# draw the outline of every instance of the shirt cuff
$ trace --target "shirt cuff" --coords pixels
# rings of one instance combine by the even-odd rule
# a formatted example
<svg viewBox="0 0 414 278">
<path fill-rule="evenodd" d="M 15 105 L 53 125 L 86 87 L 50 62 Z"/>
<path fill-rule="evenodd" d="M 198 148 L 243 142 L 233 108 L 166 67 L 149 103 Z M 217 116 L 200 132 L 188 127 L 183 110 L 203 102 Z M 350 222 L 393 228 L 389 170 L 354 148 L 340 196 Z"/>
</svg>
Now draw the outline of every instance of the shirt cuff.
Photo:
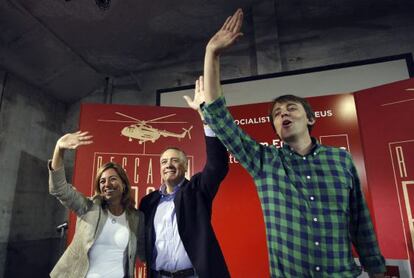
<svg viewBox="0 0 414 278">
<path fill-rule="evenodd" d="M 203 103 L 203 105 L 201 107 L 202 110 L 206 110 L 208 111 L 210 110 L 221 109 L 219 108 L 226 105 L 226 102 L 224 96 L 220 96 L 212 102 L 210 103 Z"/>
<path fill-rule="evenodd" d="M 204 132 L 207 137 L 216 137 L 216 135 L 212 129 L 207 125 L 202 126 L 204 127 Z"/>
<path fill-rule="evenodd" d="M 52 159 L 49 159 L 48 162 L 48 169 L 51 173 L 52 172 L 62 169 L 60 168 L 65 168 L 63 166 L 57 169 L 53 169 L 52 166 Z"/>
<path fill-rule="evenodd" d="M 201 109 L 204 116 L 205 120 L 208 124 L 212 124 L 212 118 L 216 117 L 220 117 L 220 116 L 225 113 L 223 112 L 226 106 L 226 104 L 224 96 L 221 96 L 209 104 L 205 103 L 201 106 Z"/>
<path fill-rule="evenodd" d="M 379 255 L 375 256 L 373 256 L 365 257 L 366 258 L 360 257 L 360 259 L 361 263 L 365 271 L 371 274 L 381 273 L 385 273 L 386 272 L 385 261 L 383 256 Z"/>
<path fill-rule="evenodd" d="M 54 170 L 51 165 L 52 164 L 52 160 L 50 158 L 48 161 L 48 165 L 47 163 L 48 167 L 49 172 L 50 171 L 54 171 Z"/>
</svg>

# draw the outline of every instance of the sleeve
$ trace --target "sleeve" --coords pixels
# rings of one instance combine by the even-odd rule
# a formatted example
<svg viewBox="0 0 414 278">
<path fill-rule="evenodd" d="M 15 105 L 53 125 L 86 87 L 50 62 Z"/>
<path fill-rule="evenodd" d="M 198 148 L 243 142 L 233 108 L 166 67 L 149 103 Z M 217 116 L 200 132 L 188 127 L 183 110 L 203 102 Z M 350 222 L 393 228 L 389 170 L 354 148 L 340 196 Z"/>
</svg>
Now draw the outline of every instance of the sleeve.
<svg viewBox="0 0 414 278">
<path fill-rule="evenodd" d="M 360 257 L 360 261 L 365 271 L 371 274 L 378 273 L 384 273 L 386 270 L 384 257 L 381 254 L 368 208 L 361 187 L 359 178 L 355 167 L 350 157 L 348 157 L 351 166 L 350 171 L 353 181 L 350 197 L 350 211 L 351 215 L 350 224 L 350 233 L 353 244 L 357 251 Z"/>
<path fill-rule="evenodd" d="M 224 97 L 220 97 L 212 103 L 202 105 L 202 111 L 206 121 L 210 127 L 228 150 L 254 178 L 261 171 L 263 146 L 254 140 L 249 136 L 240 128 L 234 123 L 234 120 L 225 104 Z"/>
<path fill-rule="evenodd" d="M 224 179 L 228 172 L 229 167 L 228 164 L 228 157 L 227 150 L 217 137 L 213 137 L 205 136 L 206 148 L 206 163 L 200 175 L 200 180 L 199 184 L 200 188 L 208 197 L 211 201 L 215 196 L 221 183 Z"/>
<path fill-rule="evenodd" d="M 49 176 L 49 193 L 55 197 L 67 208 L 74 211 L 78 216 L 84 215 L 89 208 L 92 204 L 92 201 L 90 200 L 84 195 L 76 190 L 72 185 L 67 183 L 64 167 L 54 170 L 53 171 L 50 165 L 51 161 L 48 162 Z"/>
</svg>

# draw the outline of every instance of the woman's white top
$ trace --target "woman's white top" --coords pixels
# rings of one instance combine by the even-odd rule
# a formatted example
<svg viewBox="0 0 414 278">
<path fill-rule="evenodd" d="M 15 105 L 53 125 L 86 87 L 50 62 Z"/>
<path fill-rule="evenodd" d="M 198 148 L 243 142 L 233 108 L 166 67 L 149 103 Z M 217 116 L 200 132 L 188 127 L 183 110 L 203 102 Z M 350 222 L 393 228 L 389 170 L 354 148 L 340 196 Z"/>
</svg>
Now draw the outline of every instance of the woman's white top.
<svg viewBox="0 0 414 278">
<path fill-rule="evenodd" d="M 89 251 L 89 269 L 86 278 L 102 278 L 123 277 L 124 275 L 125 253 L 129 239 L 129 230 L 125 212 L 118 216 L 111 214 L 108 209 L 108 217 L 101 233 Z"/>
</svg>

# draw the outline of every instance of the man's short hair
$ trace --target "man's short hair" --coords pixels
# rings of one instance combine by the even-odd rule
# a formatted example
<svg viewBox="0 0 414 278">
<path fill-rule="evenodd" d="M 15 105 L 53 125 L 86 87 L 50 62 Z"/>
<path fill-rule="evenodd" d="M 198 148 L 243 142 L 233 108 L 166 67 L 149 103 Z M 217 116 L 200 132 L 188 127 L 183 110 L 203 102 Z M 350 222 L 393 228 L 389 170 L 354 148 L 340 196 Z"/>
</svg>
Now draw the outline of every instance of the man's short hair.
<svg viewBox="0 0 414 278">
<path fill-rule="evenodd" d="M 271 120 L 271 124 L 274 131 L 276 131 L 273 122 L 274 122 L 273 111 L 275 104 L 279 104 L 289 102 L 295 102 L 301 104 L 304 109 L 306 113 L 307 118 L 310 120 L 314 120 L 315 116 L 314 112 L 312 108 L 306 99 L 298 96 L 292 95 L 286 94 L 288 95 L 283 95 L 275 98 L 272 102 L 271 107 L 270 105 L 269 117 Z M 313 125 L 308 125 L 307 128 L 308 126 L 309 133 L 311 132 Z"/>
</svg>

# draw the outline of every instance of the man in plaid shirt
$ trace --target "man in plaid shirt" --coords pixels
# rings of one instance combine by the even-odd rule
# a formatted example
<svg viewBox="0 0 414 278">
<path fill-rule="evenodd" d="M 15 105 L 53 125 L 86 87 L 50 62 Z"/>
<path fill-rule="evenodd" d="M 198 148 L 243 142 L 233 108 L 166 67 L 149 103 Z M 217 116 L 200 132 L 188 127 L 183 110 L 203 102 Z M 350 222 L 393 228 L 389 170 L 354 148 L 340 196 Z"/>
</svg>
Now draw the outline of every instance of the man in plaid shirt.
<svg viewBox="0 0 414 278">
<path fill-rule="evenodd" d="M 352 255 L 352 243 L 359 254 L 362 267 L 373 277 L 384 277 L 385 267 L 384 259 L 380 252 L 367 206 L 364 199 L 356 169 L 349 153 L 341 149 L 321 145 L 309 135 L 315 120 L 314 113 L 305 99 L 291 95 L 277 97 L 272 106 L 270 115 L 274 129 L 284 143 L 283 148 L 264 146 L 253 140 L 238 127 L 227 109 L 221 92 L 219 55 L 243 35 L 240 31 L 244 14 L 239 8 L 234 15 L 228 18 L 222 27 L 210 40 L 206 48 L 204 71 L 204 78 L 198 79 L 199 88 L 204 91 L 206 104 L 202 107 L 206 121 L 223 143 L 250 174 L 254 178 L 263 212 L 266 229 L 268 252 L 271 277 L 329 277 L 336 278 L 357 277 L 362 271 L 356 264 Z"/>
</svg>

